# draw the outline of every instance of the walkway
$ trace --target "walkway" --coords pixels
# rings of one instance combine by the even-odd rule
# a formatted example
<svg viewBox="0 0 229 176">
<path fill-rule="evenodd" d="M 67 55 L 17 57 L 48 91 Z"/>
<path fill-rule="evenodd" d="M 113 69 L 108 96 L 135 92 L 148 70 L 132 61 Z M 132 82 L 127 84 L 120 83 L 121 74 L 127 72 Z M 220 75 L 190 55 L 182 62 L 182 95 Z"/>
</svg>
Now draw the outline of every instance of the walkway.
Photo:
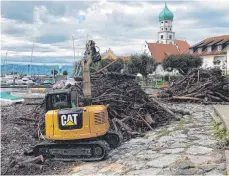
<svg viewBox="0 0 229 176">
<path fill-rule="evenodd" d="M 213 120 L 210 113 L 213 113 L 213 107 L 195 104 L 177 104 L 172 106 L 181 109 L 192 111 L 192 115 L 185 115 L 181 121 L 174 121 L 169 124 L 151 132 L 148 132 L 145 137 L 133 139 L 125 143 L 118 148 L 112 151 L 108 160 L 99 162 L 86 162 L 73 168 L 69 174 L 78 175 L 188 175 L 200 174 L 203 175 L 226 175 L 226 168 L 224 150 L 219 148 L 221 143 L 214 137 Z"/>
</svg>

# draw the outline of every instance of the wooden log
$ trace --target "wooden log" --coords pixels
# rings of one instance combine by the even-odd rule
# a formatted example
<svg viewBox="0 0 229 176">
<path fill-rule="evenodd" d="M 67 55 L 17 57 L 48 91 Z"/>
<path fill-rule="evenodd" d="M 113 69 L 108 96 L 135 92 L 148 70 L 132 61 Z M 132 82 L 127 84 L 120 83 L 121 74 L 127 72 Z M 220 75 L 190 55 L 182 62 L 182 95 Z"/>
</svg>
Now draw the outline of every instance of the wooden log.
<svg viewBox="0 0 229 176">
<path fill-rule="evenodd" d="M 229 97 L 225 96 L 218 92 L 215 92 L 216 96 L 217 95 L 224 100 L 229 102 Z"/>
<path fill-rule="evenodd" d="M 149 124 L 143 117 L 138 114 L 138 115 L 145 124 L 150 130 L 154 130 L 153 129 Z"/>
<path fill-rule="evenodd" d="M 150 124 L 150 125 L 155 123 L 156 122 L 152 119 L 151 115 L 147 114 L 145 117 L 146 122 Z"/>
<path fill-rule="evenodd" d="M 163 105 L 153 98 L 149 99 L 157 105 L 160 106 L 163 110 L 169 114 L 174 118 L 178 120 L 180 120 L 180 117 L 177 116 L 171 111 L 167 108 L 163 106 Z"/>
<path fill-rule="evenodd" d="M 179 109 L 171 108 L 167 108 L 170 110 L 175 113 L 179 113 L 183 115 L 189 115 L 192 113 L 189 111 Z"/>
<path fill-rule="evenodd" d="M 179 96 L 172 96 L 172 99 L 177 100 L 194 100 L 203 101 L 203 99 L 193 97 Z"/>
</svg>

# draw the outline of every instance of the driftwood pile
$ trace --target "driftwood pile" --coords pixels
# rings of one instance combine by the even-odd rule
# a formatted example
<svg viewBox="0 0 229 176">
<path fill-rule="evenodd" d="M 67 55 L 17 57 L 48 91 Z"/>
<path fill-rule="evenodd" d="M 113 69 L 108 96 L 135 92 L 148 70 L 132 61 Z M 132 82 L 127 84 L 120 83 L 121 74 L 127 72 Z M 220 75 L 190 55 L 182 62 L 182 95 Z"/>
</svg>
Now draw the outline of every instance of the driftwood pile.
<svg viewBox="0 0 229 176">
<path fill-rule="evenodd" d="M 229 102 L 229 79 L 225 76 L 223 76 L 221 70 L 216 68 L 212 69 L 194 69 L 190 71 L 187 75 L 171 83 L 171 85 L 166 89 L 160 93 L 160 97 L 163 98 L 167 98 L 170 100 L 188 100 L 206 102 Z"/>
<path fill-rule="evenodd" d="M 132 137 L 136 135 L 140 135 L 144 132 L 152 129 L 157 126 L 164 124 L 170 120 L 175 117 L 174 113 L 164 107 L 157 101 L 149 98 L 147 94 L 143 91 L 139 85 L 135 80 L 135 76 L 125 74 L 113 73 L 109 73 L 107 74 L 99 74 L 92 76 L 92 93 L 93 97 L 92 104 L 101 104 L 105 105 L 109 104 L 108 111 L 109 118 L 111 125 L 116 131 L 120 131 L 127 136 Z"/>
<path fill-rule="evenodd" d="M 104 105 L 109 105 L 108 110 L 109 120 L 112 128 L 117 131 L 121 131 L 125 139 L 128 139 L 137 136 L 141 135 L 145 132 L 152 129 L 157 126 L 160 126 L 168 122 L 172 119 L 178 119 L 178 117 L 170 110 L 161 105 L 159 102 L 149 97 L 141 88 L 135 80 L 135 76 L 131 75 L 116 73 L 110 73 L 106 74 L 98 73 L 91 76 L 92 90 L 92 104 L 97 105 L 99 104 Z M 83 82 L 81 81 L 75 86 L 67 87 L 73 91 L 77 92 L 77 98 L 73 101 L 79 106 L 83 106 Z M 39 133 L 44 133 L 44 127 L 44 121 L 40 121 L 36 129 Z M 44 116 L 44 111 L 42 111 L 42 106 L 36 109 L 43 112 L 39 114 L 39 118 L 44 119 L 40 116 Z M 38 115 L 34 113 L 36 120 Z"/>
</svg>

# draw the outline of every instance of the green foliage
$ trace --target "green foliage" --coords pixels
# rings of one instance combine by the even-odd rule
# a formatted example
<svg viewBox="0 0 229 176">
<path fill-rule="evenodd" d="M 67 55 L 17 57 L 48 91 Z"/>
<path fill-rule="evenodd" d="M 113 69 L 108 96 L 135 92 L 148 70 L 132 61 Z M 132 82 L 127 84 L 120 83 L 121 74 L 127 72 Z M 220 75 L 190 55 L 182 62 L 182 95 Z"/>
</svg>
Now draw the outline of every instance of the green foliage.
<svg viewBox="0 0 229 176">
<path fill-rule="evenodd" d="M 120 72 L 122 68 L 123 70 L 124 67 L 124 61 L 122 59 L 118 58 L 114 63 L 107 68 L 109 72 Z"/>
<path fill-rule="evenodd" d="M 54 71 L 54 75 L 55 77 L 58 73 L 58 71 L 56 69 L 52 69 L 51 72 L 52 76 Z"/>
<path fill-rule="evenodd" d="M 63 75 L 68 75 L 68 74 L 67 70 L 64 70 L 63 73 Z"/>
<path fill-rule="evenodd" d="M 215 120 L 213 124 L 214 128 L 214 135 L 216 139 L 225 140 L 226 140 L 227 134 L 227 133 L 226 129 L 221 126 L 222 122 L 217 122 Z"/>
<path fill-rule="evenodd" d="M 136 55 L 132 55 L 130 60 L 127 64 L 127 68 L 129 73 L 134 74 L 140 73 L 144 78 L 146 80 L 149 73 L 151 73 L 155 71 L 157 66 L 156 62 L 152 57 L 145 54 L 134 54 Z"/>
<path fill-rule="evenodd" d="M 90 71 L 93 72 L 97 71 L 103 68 L 115 60 L 105 59 L 104 59 L 100 60 L 100 61 L 96 63 L 92 63 L 90 67 Z M 106 69 L 108 72 L 120 72 L 122 68 L 123 70 L 124 66 L 124 62 L 123 60 L 118 58 L 115 62 L 108 66 Z"/>
<path fill-rule="evenodd" d="M 158 132 L 158 133 L 160 136 L 164 136 L 170 134 L 168 133 L 172 132 L 166 129 L 163 129 Z"/>
<path fill-rule="evenodd" d="M 178 126 L 179 131 L 180 130 L 184 130 L 184 121 L 182 120 L 180 120 Z"/>
<path fill-rule="evenodd" d="M 178 70 L 180 74 L 184 75 L 188 73 L 189 70 L 193 68 L 197 68 L 201 66 L 203 62 L 202 58 L 198 57 L 200 56 L 195 56 L 187 54 L 182 54 L 180 55 L 171 55 L 165 58 L 162 64 L 163 68 L 168 71 L 173 71 L 171 70 L 176 69 Z"/>
</svg>

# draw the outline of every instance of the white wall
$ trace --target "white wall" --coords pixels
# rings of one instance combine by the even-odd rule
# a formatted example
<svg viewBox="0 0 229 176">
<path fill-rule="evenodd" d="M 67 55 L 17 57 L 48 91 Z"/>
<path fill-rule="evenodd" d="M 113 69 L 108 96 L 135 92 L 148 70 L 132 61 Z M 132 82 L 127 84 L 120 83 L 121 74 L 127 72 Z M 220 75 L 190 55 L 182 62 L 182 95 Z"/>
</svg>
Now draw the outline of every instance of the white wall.
<svg viewBox="0 0 229 176">
<path fill-rule="evenodd" d="M 179 73 L 177 70 L 173 70 L 172 72 L 165 71 L 162 66 L 163 65 L 159 64 L 156 69 L 154 73 L 152 74 L 161 75 L 167 75 L 165 74 L 175 75 Z"/>
<path fill-rule="evenodd" d="M 213 65 L 214 57 L 215 56 L 210 55 L 208 56 L 200 56 L 204 59 L 203 60 L 202 68 L 209 68 L 215 66 Z"/>
</svg>

